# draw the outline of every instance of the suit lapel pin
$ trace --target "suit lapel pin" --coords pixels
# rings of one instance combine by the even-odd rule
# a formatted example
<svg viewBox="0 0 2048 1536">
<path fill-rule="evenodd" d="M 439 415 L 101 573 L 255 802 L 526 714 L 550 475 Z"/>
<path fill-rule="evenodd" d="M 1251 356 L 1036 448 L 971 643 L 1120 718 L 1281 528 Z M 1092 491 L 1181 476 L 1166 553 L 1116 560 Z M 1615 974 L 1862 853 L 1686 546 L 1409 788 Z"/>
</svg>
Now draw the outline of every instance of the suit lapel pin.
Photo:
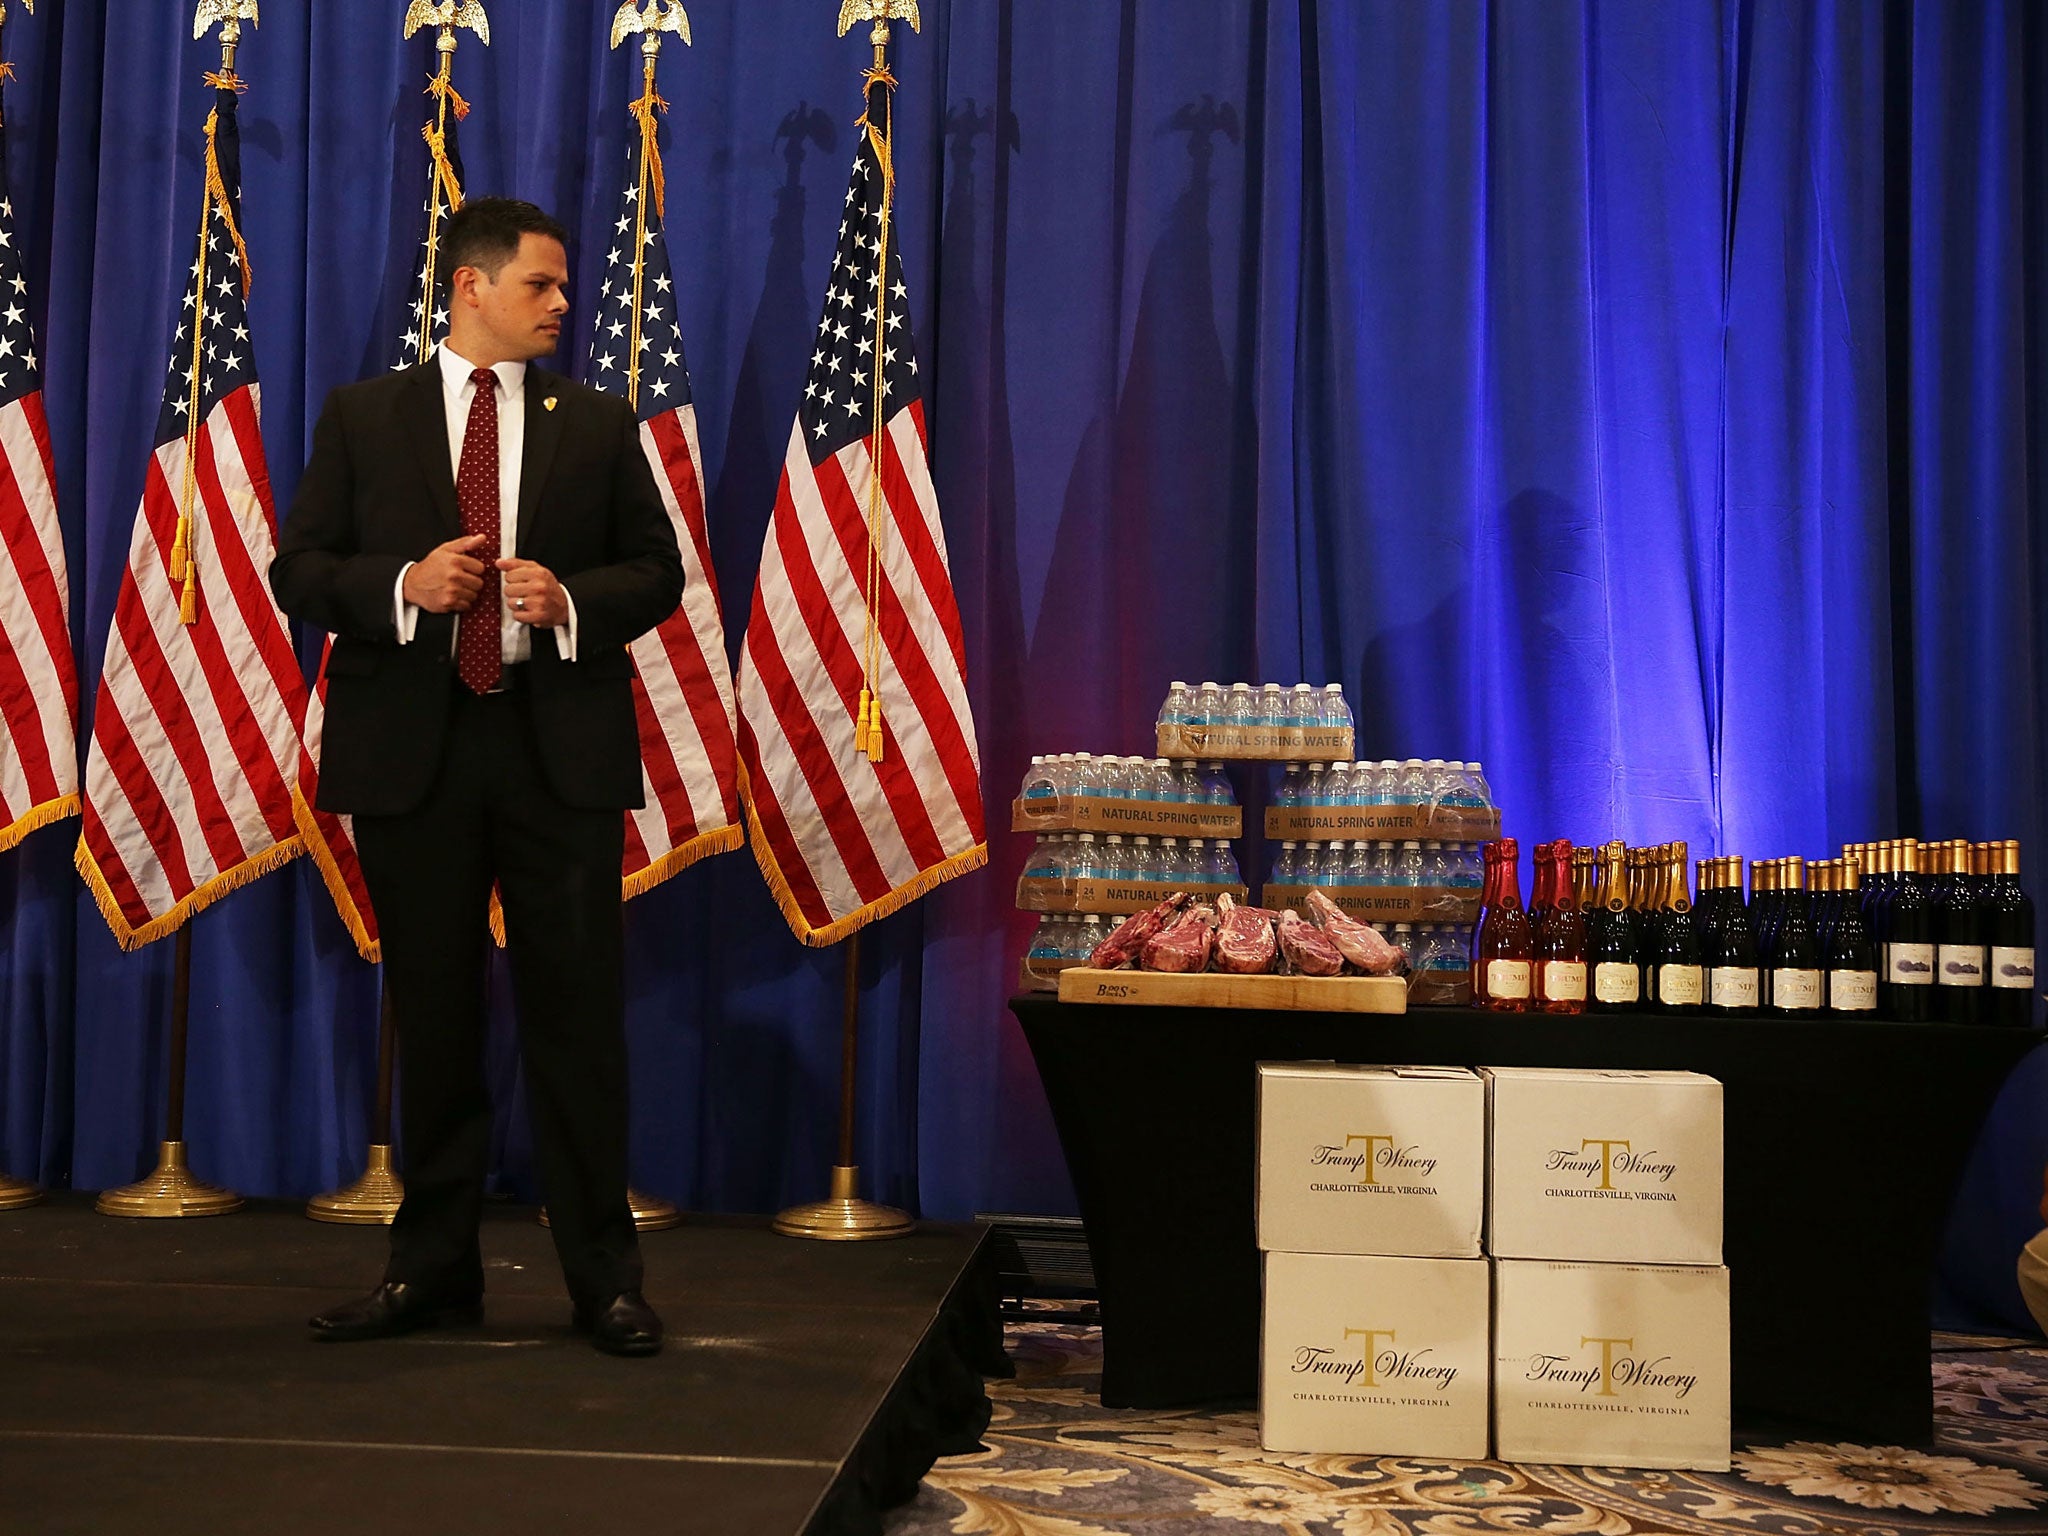
<svg viewBox="0 0 2048 1536">
<path fill-rule="evenodd" d="M 549 396 L 544 398 L 543 404 L 545 409 L 550 412 L 554 411 L 557 406 L 557 397 Z"/>
</svg>

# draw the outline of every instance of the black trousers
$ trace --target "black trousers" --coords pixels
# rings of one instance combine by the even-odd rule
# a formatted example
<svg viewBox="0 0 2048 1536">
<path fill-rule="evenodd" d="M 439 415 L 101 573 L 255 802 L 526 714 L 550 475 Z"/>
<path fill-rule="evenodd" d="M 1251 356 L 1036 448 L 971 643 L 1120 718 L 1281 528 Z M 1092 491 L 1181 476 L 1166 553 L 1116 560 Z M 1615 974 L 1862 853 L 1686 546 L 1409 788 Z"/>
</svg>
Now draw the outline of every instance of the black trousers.
<svg viewBox="0 0 2048 1536">
<path fill-rule="evenodd" d="M 501 892 L 532 1129 L 554 1241 L 572 1299 L 596 1306 L 641 1283 L 641 1261 L 627 1194 L 627 1079 L 623 1024 L 621 869 L 624 815 L 570 808 L 548 786 L 523 686 L 480 698 L 456 683 L 445 760 L 424 804 L 402 815 L 355 818 L 355 837 L 379 929 L 398 1034 L 405 1198 L 392 1230 L 388 1277 L 462 1299 L 481 1293 L 483 1279 L 478 1237 L 492 1120 L 484 1067 L 488 903 L 494 881 Z"/>
</svg>

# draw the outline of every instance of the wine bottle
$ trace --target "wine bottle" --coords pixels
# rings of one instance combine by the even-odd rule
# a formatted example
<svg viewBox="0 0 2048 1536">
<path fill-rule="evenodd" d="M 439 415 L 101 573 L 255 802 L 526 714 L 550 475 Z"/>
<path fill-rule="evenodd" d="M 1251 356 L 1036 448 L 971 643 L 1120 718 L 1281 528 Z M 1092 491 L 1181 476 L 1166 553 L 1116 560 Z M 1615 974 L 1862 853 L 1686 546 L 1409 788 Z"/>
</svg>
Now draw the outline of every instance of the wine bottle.
<svg viewBox="0 0 2048 1536">
<path fill-rule="evenodd" d="M 1537 919 L 1532 945 L 1535 1011 L 1560 1014 L 1577 1014 L 1585 1012 L 1587 991 L 1587 944 L 1586 921 L 1571 881 L 1579 866 L 1577 851 L 1565 840 L 1538 849 L 1537 902 L 1542 915 Z"/>
<path fill-rule="evenodd" d="M 1925 1021 L 1934 1015 L 1935 968 L 1937 956 L 1934 915 L 1930 909 L 1919 866 L 1919 846 L 1916 839 L 1900 839 L 1896 849 L 1892 892 L 1886 904 L 1887 923 L 1886 970 L 1881 992 L 1887 1014 L 1896 1019 L 1911 1022 Z"/>
<path fill-rule="evenodd" d="M 1840 899 L 1821 950 L 1823 967 L 1826 973 L 1826 1009 L 1833 1014 L 1874 1015 L 1878 1002 L 1878 955 L 1862 913 L 1860 898 L 1860 864 L 1854 856 L 1848 856 L 1832 870 Z"/>
<path fill-rule="evenodd" d="M 1936 1009 L 1938 1016 L 1951 1023 L 1972 1024 L 1982 1022 L 1988 954 L 1983 911 L 1969 873 L 1970 848 L 1967 843 L 1945 843 L 1940 850 L 1941 878 L 1933 915 L 1936 934 Z"/>
<path fill-rule="evenodd" d="M 1640 981 L 1635 928 L 1628 909 L 1628 867 L 1624 845 L 1616 840 L 1605 845 L 1600 854 L 1595 910 L 1588 915 L 1587 957 L 1590 973 L 1589 1012 L 1605 1013 L 1632 1011 L 1640 1005 Z"/>
<path fill-rule="evenodd" d="M 1527 1011 L 1531 998 L 1531 935 L 1528 915 L 1520 900 L 1518 841 L 1512 837 L 1497 840 L 1494 899 L 1486 908 L 1474 941 L 1473 1006 L 1494 1011 Z"/>
<path fill-rule="evenodd" d="M 2035 991 L 2034 904 L 2019 885 L 2019 842 L 2008 840 L 1992 845 L 1992 871 L 1984 905 L 1984 926 L 1988 955 L 1984 1016 L 1987 1023 L 2020 1028 L 2033 1028 Z"/>
<path fill-rule="evenodd" d="M 1717 890 L 1719 917 L 1703 938 L 1707 976 L 1708 1009 L 1723 1016 L 1752 1014 L 1761 1004 L 1761 987 L 1754 933 L 1747 907 L 1741 898 L 1742 861 L 1738 856 L 1721 859 Z"/>
<path fill-rule="evenodd" d="M 1652 947 L 1654 966 L 1654 1005 L 1660 1012 L 1697 1013 L 1705 1004 L 1705 971 L 1699 926 L 1687 885 L 1687 844 L 1679 842 L 1665 845 L 1661 869 L 1662 890 L 1658 924 Z"/>
<path fill-rule="evenodd" d="M 1820 1012 L 1825 998 L 1820 957 L 1814 942 L 1806 893 L 1806 873 L 1803 859 L 1795 856 L 1779 861 L 1782 904 L 1770 956 L 1769 1011 L 1777 1016 L 1809 1016 Z"/>
</svg>

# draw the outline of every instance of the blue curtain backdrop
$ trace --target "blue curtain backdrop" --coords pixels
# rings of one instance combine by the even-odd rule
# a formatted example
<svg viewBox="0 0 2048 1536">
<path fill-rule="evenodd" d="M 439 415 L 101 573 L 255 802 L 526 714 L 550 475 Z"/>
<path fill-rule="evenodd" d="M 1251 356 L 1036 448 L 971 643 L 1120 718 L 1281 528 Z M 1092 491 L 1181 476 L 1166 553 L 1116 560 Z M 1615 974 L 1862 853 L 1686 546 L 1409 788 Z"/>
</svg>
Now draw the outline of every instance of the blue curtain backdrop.
<svg viewBox="0 0 2048 1536">
<path fill-rule="evenodd" d="M 1033 749 L 1139 750 L 1169 678 L 1339 679 L 1360 703 L 1362 754 L 1479 756 L 1521 836 L 1666 841 L 1760 857 L 1887 835 L 2021 837 L 2042 882 L 2048 503 L 2048 16 L 2026 0 L 1687 0 L 1687 4 L 924 0 L 925 29 L 898 50 L 900 217 L 994 821 Z M 197 208 L 208 45 L 191 42 L 188 0 L 49 0 L 6 26 L 8 167 L 33 268 L 84 683 L 97 679 Z M 744 614 L 850 167 L 863 45 L 833 38 L 830 0 L 698 1 L 695 46 L 664 57 L 669 212 L 727 613 Z M 280 508 L 288 504 L 323 393 L 386 363 L 423 185 L 427 37 L 400 42 L 401 0 L 273 4 L 242 51 L 245 197 L 265 438 Z M 629 907 L 636 1181 L 695 1208 L 762 1210 L 821 1193 L 833 1128 L 839 958 L 794 944 L 743 853 L 707 862 Z M 1071 1194 L 1027 1054 L 1002 1005 L 1028 923 L 1008 908 L 1022 847 L 999 834 L 991 867 L 870 931 L 860 1156 L 879 1194 L 931 1214 L 1071 1209 Z M 303 861 L 197 920 L 189 1138 L 203 1171 L 251 1193 L 303 1197 L 361 1165 L 377 990 Z M 170 944 L 121 955 L 69 869 L 70 823 L 0 861 L 0 1165 L 88 1188 L 136 1177 L 159 1136 Z M 468 187 L 540 200 L 577 230 L 578 322 L 564 359 L 580 371 L 638 66 L 603 47 L 614 0 L 493 0 L 493 45 L 461 47 Z M 2048 1152 L 2048 1068 L 2010 1086 L 1956 1205 L 1946 1279 L 1959 1306 L 2020 1322 L 2011 1269 Z M 507 1108 L 501 1161 L 513 1188 L 528 1177 L 522 1116 Z M 1887 1214 L 1844 1147 L 1845 1195 Z"/>
</svg>

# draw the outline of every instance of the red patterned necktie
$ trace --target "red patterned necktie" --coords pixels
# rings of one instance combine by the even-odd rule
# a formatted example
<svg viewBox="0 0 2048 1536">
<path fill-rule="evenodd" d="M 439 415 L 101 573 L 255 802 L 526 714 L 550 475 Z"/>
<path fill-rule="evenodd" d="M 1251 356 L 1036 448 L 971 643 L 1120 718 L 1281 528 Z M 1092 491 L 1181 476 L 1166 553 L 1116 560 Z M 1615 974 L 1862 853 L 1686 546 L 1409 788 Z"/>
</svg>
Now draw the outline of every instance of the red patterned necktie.
<svg viewBox="0 0 2048 1536">
<path fill-rule="evenodd" d="M 497 688 L 503 671 L 500 628 L 500 574 L 493 563 L 499 555 L 501 543 L 497 377 L 491 369 L 476 368 L 470 376 L 475 387 L 460 456 L 457 490 L 463 535 L 483 535 L 486 543 L 474 553 L 485 562 L 482 592 L 458 623 L 457 670 L 464 684 L 480 695 Z"/>
</svg>

